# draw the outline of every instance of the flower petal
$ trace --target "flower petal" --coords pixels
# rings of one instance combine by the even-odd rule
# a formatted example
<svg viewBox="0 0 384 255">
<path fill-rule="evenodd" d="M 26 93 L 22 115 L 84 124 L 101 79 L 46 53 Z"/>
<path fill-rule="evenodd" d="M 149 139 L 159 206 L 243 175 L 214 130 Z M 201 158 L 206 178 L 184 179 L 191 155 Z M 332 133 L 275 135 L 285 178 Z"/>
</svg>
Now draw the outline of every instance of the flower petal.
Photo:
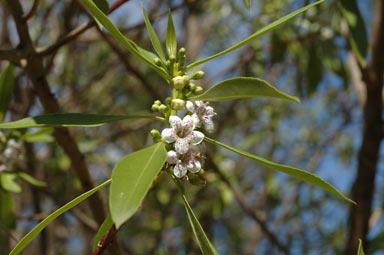
<svg viewBox="0 0 384 255">
<path fill-rule="evenodd" d="M 206 116 L 203 118 L 203 122 L 204 128 L 206 131 L 211 133 L 214 129 L 214 124 L 211 118 Z"/>
<path fill-rule="evenodd" d="M 202 142 L 204 138 L 204 134 L 202 132 L 198 131 L 192 131 L 191 136 L 190 134 L 191 143 L 194 145 L 200 144 Z"/>
<path fill-rule="evenodd" d="M 179 161 L 174 168 L 174 175 L 179 178 L 181 178 L 185 176 L 187 172 L 187 167 Z"/>
<path fill-rule="evenodd" d="M 195 128 L 192 118 L 190 115 L 186 115 L 183 119 L 182 123 L 183 127 L 183 133 L 184 137 L 189 135 L 191 131 Z"/>
<path fill-rule="evenodd" d="M 188 163 L 187 168 L 190 172 L 195 173 L 199 172 L 201 168 L 201 163 L 197 160 L 190 160 Z"/>
<path fill-rule="evenodd" d="M 195 107 L 193 103 L 194 102 L 188 101 L 186 103 L 186 107 L 188 111 L 194 113 L 195 111 Z"/>
<path fill-rule="evenodd" d="M 214 108 L 210 106 L 207 106 L 206 109 L 205 113 L 207 113 L 205 114 L 211 117 L 215 115 Z"/>
<path fill-rule="evenodd" d="M 186 138 L 179 138 L 176 140 L 175 147 L 176 152 L 180 154 L 184 154 L 188 151 L 189 147 L 189 137 L 184 137 Z"/>
<path fill-rule="evenodd" d="M 181 131 L 182 127 L 182 120 L 177 116 L 173 116 L 175 115 L 171 116 L 170 116 L 169 120 L 171 127 L 175 128 L 175 130 L 176 132 Z"/>
<path fill-rule="evenodd" d="M 171 150 L 172 151 L 168 151 L 167 154 L 167 162 L 170 164 L 176 164 L 178 161 L 178 157 L 176 152 Z"/>
<path fill-rule="evenodd" d="M 199 117 L 196 113 L 195 113 L 191 115 L 193 123 L 194 123 L 195 127 L 201 127 L 202 123 Z"/>
<path fill-rule="evenodd" d="M 167 128 L 163 130 L 161 134 L 162 135 L 162 139 L 166 141 L 167 143 L 171 143 L 175 141 L 176 141 L 177 136 L 176 135 L 175 129 L 173 128 Z"/>
</svg>

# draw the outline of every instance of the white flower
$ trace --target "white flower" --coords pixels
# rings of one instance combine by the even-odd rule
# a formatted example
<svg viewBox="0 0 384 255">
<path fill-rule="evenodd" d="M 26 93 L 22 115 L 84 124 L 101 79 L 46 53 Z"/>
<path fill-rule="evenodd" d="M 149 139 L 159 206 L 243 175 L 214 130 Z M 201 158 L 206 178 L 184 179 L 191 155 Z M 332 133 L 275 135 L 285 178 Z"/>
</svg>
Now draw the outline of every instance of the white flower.
<svg viewBox="0 0 384 255">
<path fill-rule="evenodd" d="M 186 107 L 192 114 L 192 118 L 194 123 L 196 127 L 202 127 L 208 132 L 212 132 L 214 129 L 214 124 L 212 120 L 212 118 L 215 114 L 214 109 L 210 106 L 208 106 L 208 103 L 204 103 L 203 101 L 194 101 L 196 102 L 187 101 L 186 106 Z"/>
<path fill-rule="evenodd" d="M 176 177 L 180 178 L 184 177 L 187 173 L 187 171 L 189 171 L 193 173 L 196 173 L 200 171 L 201 167 L 201 163 L 197 157 L 197 156 L 199 152 L 197 146 L 191 146 L 189 150 L 183 155 L 176 153 L 178 152 L 172 151 L 172 150 L 168 152 L 167 157 L 167 162 L 170 164 L 175 164 L 174 169 L 174 173 Z"/>
<path fill-rule="evenodd" d="M 175 142 L 175 149 L 178 154 L 185 154 L 188 150 L 191 144 L 194 145 L 200 144 L 204 138 L 204 134 L 198 131 L 194 131 L 195 126 L 192 120 L 192 116 L 187 115 L 182 120 L 177 116 L 170 116 L 169 121 L 172 128 L 167 128 L 162 131 L 162 137 L 167 143 L 171 143 Z"/>
</svg>

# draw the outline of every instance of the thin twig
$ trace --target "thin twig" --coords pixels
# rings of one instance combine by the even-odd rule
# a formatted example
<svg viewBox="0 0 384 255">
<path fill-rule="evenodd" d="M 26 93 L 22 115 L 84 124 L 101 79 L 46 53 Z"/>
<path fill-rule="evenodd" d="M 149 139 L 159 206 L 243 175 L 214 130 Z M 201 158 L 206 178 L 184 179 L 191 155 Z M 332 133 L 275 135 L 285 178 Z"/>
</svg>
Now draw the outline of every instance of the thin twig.
<svg viewBox="0 0 384 255">
<path fill-rule="evenodd" d="M 25 22 L 29 20 L 35 13 L 39 4 L 39 0 L 34 0 L 33 5 L 30 11 L 21 18 L 25 21 Z"/>
</svg>

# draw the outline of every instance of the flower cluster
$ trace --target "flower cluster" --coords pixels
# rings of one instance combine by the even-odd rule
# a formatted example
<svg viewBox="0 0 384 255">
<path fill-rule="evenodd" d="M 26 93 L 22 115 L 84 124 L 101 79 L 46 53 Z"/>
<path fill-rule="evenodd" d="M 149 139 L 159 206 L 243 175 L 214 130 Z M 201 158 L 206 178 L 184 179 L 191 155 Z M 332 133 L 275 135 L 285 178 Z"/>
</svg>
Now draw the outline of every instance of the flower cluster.
<svg viewBox="0 0 384 255">
<path fill-rule="evenodd" d="M 176 177 L 181 178 L 186 176 L 187 172 L 197 173 L 201 170 L 200 153 L 200 145 L 204 138 L 204 134 L 200 131 L 195 130 L 195 128 L 199 128 L 208 132 L 212 132 L 214 127 L 212 120 L 212 118 L 215 114 L 214 109 L 201 101 L 192 102 L 188 101 L 186 104 L 187 109 L 192 115 L 187 115 L 182 119 L 177 116 L 170 116 L 169 121 L 171 127 L 163 130 L 161 134 L 163 140 L 169 144 L 173 144 L 174 148 L 173 150 L 169 150 L 167 156 L 167 163 L 174 165 L 174 173 Z"/>
</svg>

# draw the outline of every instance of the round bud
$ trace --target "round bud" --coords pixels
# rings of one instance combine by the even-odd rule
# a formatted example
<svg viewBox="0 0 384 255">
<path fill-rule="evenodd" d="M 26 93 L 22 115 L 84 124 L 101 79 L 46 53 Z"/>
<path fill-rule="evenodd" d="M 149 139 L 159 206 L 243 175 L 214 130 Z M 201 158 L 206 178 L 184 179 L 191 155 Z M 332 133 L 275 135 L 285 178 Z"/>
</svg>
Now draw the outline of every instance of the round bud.
<svg viewBox="0 0 384 255">
<path fill-rule="evenodd" d="M 153 104 L 151 108 L 152 111 L 157 112 L 159 111 L 159 105 L 155 104 Z"/>
<path fill-rule="evenodd" d="M 203 78 L 205 74 L 203 71 L 198 71 L 191 76 L 191 80 L 198 80 Z"/>
<path fill-rule="evenodd" d="M 183 47 L 179 49 L 179 54 L 181 55 L 185 55 L 186 53 L 186 49 Z"/>
<path fill-rule="evenodd" d="M 173 78 L 172 81 L 174 87 L 178 90 L 179 90 L 183 89 L 186 83 L 185 84 L 185 80 L 183 76 L 177 76 Z"/>
<path fill-rule="evenodd" d="M 160 109 L 158 110 L 162 113 L 166 113 L 168 111 L 168 107 L 166 106 L 167 105 L 161 104 L 158 109 Z"/>
<path fill-rule="evenodd" d="M 197 87 L 194 83 L 190 83 L 189 86 L 189 87 L 191 91 L 195 91 Z"/>
<path fill-rule="evenodd" d="M 195 90 L 193 91 L 197 94 L 201 94 L 203 92 L 203 88 L 201 86 L 197 86 Z"/>
<path fill-rule="evenodd" d="M 159 100 L 157 100 L 153 102 L 155 103 L 153 104 L 157 105 L 161 105 L 161 101 Z"/>
<path fill-rule="evenodd" d="M 172 55 L 169 57 L 169 59 L 173 64 L 176 60 L 176 56 Z"/>
<path fill-rule="evenodd" d="M 185 101 L 181 99 L 173 99 L 171 103 L 171 105 L 172 109 L 176 110 L 180 110 L 184 109 L 185 105 Z"/>
<path fill-rule="evenodd" d="M 154 60 L 154 64 L 157 66 L 161 66 L 160 67 L 162 66 L 162 62 L 159 58 L 155 58 Z"/>
<path fill-rule="evenodd" d="M 151 136 L 155 138 L 156 137 L 160 137 L 161 139 L 161 135 L 159 131 L 155 129 L 152 129 L 150 132 Z"/>
</svg>

